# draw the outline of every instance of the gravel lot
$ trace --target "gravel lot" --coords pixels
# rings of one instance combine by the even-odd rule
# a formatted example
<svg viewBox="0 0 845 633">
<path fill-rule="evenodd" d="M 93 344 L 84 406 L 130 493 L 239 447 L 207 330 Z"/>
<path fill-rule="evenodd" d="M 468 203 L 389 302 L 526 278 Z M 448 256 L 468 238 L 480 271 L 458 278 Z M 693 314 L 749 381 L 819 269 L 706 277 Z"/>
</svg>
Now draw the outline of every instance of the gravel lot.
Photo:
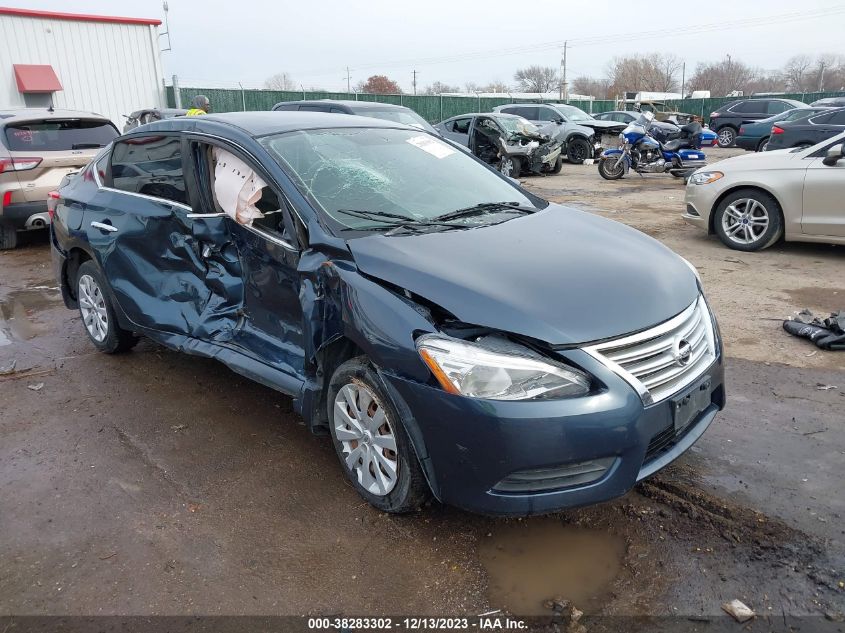
<svg viewBox="0 0 845 633">
<path fill-rule="evenodd" d="M 845 354 L 824 353 L 783 333 L 778 320 L 805 306 L 821 313 L 845 308 L 842 247 L 783 244 L 759 254 L 736 253 L 682 222 L 683 184 L 669 176 L 632 176 L 617 182 L 602 181 L 594 166 L 565 166 L 560 176 L 525 179 L 526 186 L 546 197 L 625 222 L 664 242 L 698 266 L 721 325 L 728 356 L 728 407 L 692 451 L 673 466 L 619 500 L 596 507 L 527 520 L 478 517 L 434 504 L 415 516 L 392 517 L 371 509 L 346 485 L 328 440 L 310 436 L 284 396 L 234 375 L 216 362 L 176 354 L 145 340 L 128 355 L 109 357 L 94 352 L 77 314 L 63 308 L 51 277 L 46 236 L 30 234 L 18 250 L 0 253 L 0 369 L 16 362 L 14 374 L 0 375 L 0 615 L 47 614 L 322 614 L 476 614 L 499 608 L 523 614 L 544 612 L 543 600 L 563 595 L 592 615 L 719 615 L 722 603 L 735 597 L 779 623 L 805 614 L 835 618 L 845 610 L 842 466 L 845 449 Z M 712 149 L 715 158 L 737 152 Z"/>
</svg>

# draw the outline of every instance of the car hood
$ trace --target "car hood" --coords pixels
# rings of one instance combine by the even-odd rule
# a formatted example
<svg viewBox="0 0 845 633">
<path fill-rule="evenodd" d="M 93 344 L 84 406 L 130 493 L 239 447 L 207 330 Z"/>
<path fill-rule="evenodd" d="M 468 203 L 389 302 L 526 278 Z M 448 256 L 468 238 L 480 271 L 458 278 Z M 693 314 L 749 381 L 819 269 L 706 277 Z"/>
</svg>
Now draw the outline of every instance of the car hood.
<svg viewBox="0 0 845 633">
<path fill-rule="evenodd" d="M 540 212 L 494 225 L 470 229 L 409 236 L 372 235 L 347 242 L 360 272 L 402 288 L 444 309 L 463 322 L 527 336 L 555 345 L 571 345 L 606 339 L 649 328 L 676 315 L 692 303 L 700 292 L 693 272 L 680 257 L 655 240 L 620 223 L 554 204 Z"/>
<path fill-rule="evenodd" d="M 618 133 L 625 129 L 629 124 L 612 121 L 593 120 L 591 121 L 578 121 L 577 125 L 590 128 L 600 133 Z"/>
<path fill-rule="evenodd" d="M 723 171 L 731 170 L 744 171 L 754 171 L 770 169 L 785 168 L 796 165 L 796 158 L 800 167 L 800 158 L 805 152 L 795 152 L 791 149 L 783 149 L 761 152 L 749 153 L 725 159 L 709 165 L 698 171 L 712 171 L 716 170 Z"/>
</svg>

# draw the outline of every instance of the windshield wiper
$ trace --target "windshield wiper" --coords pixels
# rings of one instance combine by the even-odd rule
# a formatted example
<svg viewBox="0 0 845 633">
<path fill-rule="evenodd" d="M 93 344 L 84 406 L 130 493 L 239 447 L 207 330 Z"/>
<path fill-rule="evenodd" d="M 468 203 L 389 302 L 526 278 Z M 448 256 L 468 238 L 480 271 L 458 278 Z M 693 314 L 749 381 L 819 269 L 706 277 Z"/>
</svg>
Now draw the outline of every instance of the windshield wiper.
<svg viewBox="0 0 845 633">
<path fill-rule="evenodd" d="M 536 208 L 524 206 L 517 202 L 487 202 L 460 209 L 435 217 L 434 220 L 447 220 L 504 210 L 509 211 L 515 211 L 525 213 L 534 213 L 540 210 Z"/>
<path fill-rule="evenodd" d="M 350 209 L 337 209 L 333 211 L 344 214 L 384 223 L 384 224 L 397 227 L 408 226 L 439 226 L 455 228 L 467 228 L 466 225 L 439 221 L 439 217 L 432 220 L 419 219 L 409 216 L 380 211 L 374 211 Z"/>
<path fill-rule="evenodd" d="M 72 145 L 71 150 L 84 149 L 88 149 L 99 148 L 103 147 L 103 144 L 93 143 L 78 143 Z"/>
</svg>

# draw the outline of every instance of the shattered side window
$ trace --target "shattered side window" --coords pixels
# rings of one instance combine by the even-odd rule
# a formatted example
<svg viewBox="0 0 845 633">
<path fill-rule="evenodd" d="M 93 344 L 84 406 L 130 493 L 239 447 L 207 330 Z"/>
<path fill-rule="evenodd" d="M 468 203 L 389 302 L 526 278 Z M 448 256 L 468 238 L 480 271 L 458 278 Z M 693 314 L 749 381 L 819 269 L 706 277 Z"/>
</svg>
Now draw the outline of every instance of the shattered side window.
<svg viewBox="0 0 845 633">
<path fill-rule="evenodd" d="M 290 132 L 264 138 L 260 140 L 317 210 L 323 212 L 336 224 L 351 228 L 373 227 L 373 221 L 342 214 L 341 209 L 397 214 L 417 219 L 429 219 L 447 212 L 481 203 L 506 200 L 529 204 L 529 200 L 510 184 L 464 153 L 432 135 L 410 130 L 374 128 L 334 128 L 330 129 Z"/>
</svg>

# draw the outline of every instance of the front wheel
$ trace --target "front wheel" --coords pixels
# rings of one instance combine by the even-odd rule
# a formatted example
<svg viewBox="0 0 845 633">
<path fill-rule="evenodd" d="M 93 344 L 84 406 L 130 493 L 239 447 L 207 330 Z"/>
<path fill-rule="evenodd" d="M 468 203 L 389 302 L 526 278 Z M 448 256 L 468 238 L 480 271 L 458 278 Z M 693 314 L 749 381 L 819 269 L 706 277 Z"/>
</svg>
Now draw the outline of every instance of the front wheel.
<svg viewBox="0 0 845 633">
<path fill-rule="evenodd" d="M 79 268 L 77 278 L 77 301 L 81 317 L 87 333 L 91 341 L 100 351 L 111 354 L 129 350 L 138 342 L 138 338 L 131 332 L 123 329 L 118 324 L 113 306 L 101 273 L 95 264 L 91 261 L 86 261 Z"/>
<path fill-rule="evenodd" d="M 327 402 L 332 440 L 343 471 L 361 497 L 378 509 L 392 513 L 404 513 L 417 510 L 428 497 L 428 486 L 398 412 L 382 388 L 380 379 L 364 356 L 346 361 L 334 372 L 329 386 Z"/>
<path fill-rule="evenodd" d="M 569 141 L 567 147 L 567 156 L 571 164 L 581 164 L 590 157 L 590 145 L 586 139 L 580 138 L 576 138 Z"/>
<path fill-rule="evenodd" d="M 621 179 L 624 174 L 624 159 L 619 160 L 617 156 L 611 156 L 613 157 L 601 158 L 598 163 L 598 170 L 600 175 L 607 180 L 614 180 Z"/>
<path fill-rule="evenodd" d="M 750 252 L 765 249 L 774 244 L 783 235 L 783 216 L 778 202 L 767 193 L 754 189 L 741 189 L 730 195 L 719 204 L 714 214 L 714 229 L 723 243 L 732 249 Z"/>
<path fill-rule="evenodd" d="M 518 178 L 521 173 L 521 161 L 518 157 L 504 156 L 500 162 L 499 171 L 505 176 L 509 178 Z"/>
<path fill-rule="evenodd" d="M 558 156 L 554 164 L 550 170 L 550 174 L 558 174 L 562 171 L 563 160 L 562 156 Z"/>
</svg>

